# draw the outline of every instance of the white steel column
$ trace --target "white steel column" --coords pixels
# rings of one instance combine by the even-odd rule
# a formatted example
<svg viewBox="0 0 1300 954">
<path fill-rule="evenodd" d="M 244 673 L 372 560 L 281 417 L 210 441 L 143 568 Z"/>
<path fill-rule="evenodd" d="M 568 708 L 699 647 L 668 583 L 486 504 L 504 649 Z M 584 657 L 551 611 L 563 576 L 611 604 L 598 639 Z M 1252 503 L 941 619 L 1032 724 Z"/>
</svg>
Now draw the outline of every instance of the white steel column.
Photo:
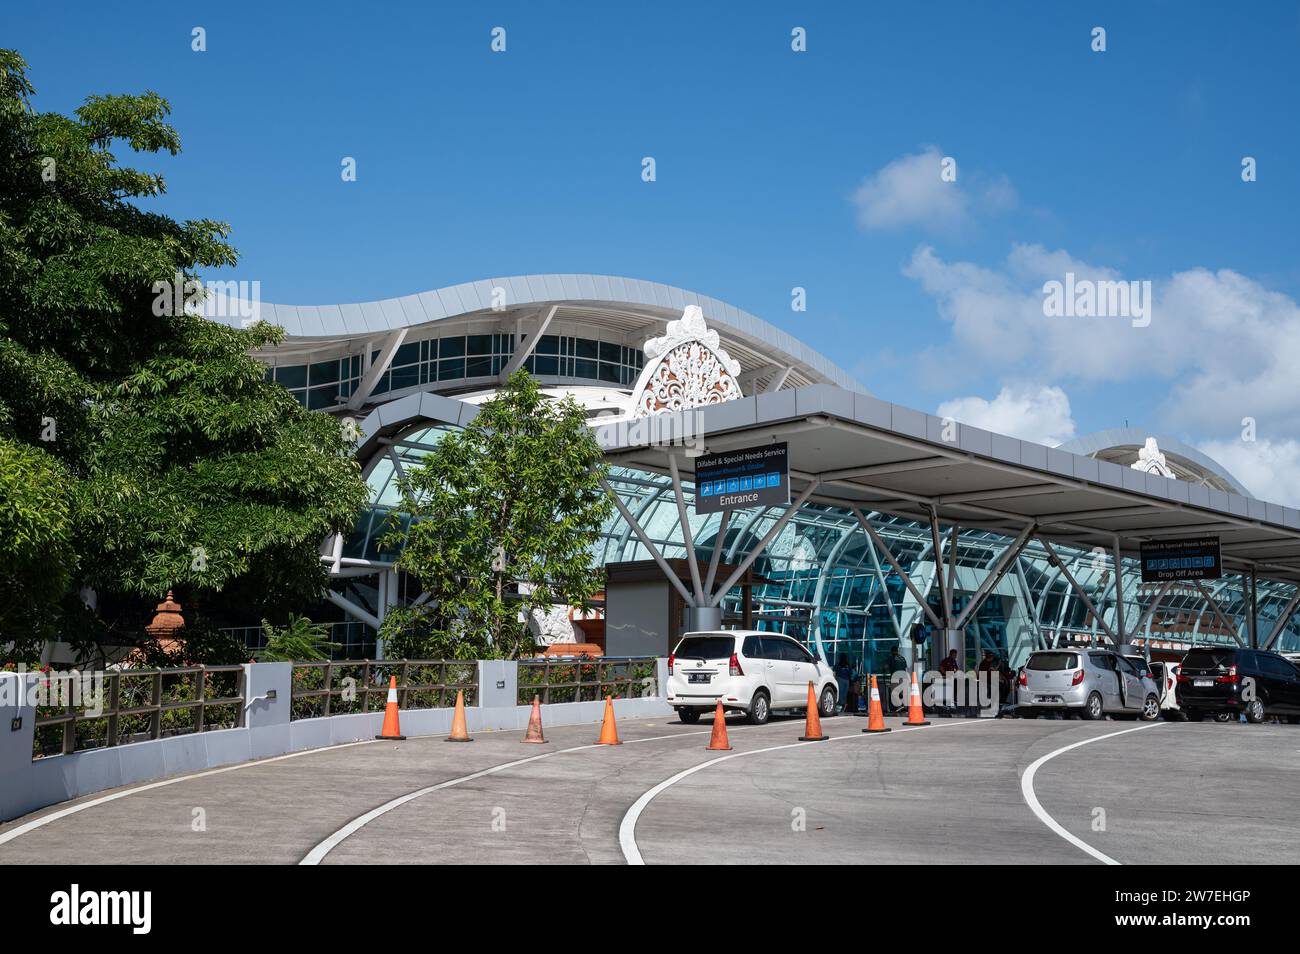
<svg viewBox="0 0 1300 954">
<path fill-rule="evenodd" d="M 993 569 L 989 571 L 984 580 L 977 589 L 970 602 L 951 628 L 961 630 L 970 617 L 978 610 L 989 594 L 1001 581 L 1028 542 L 1035 525 L 1031 523 L 1027 526 L 1004 553 Z"/>
<path fill-rule="evenodd" d="M 953 628 L 952 611 L 952 599 L 944 579 L 942 550 L 940 540 L 939 527 L 937 509 L 931 505 L 929 509 L 929 519 L 932 544 L 932 552 L 936 570 L 935 579 L 938 587 L 940 600 L 943 612 L 943 628 L 947 630 Z"/>
<path fill-rule="evenodd" d="M 673 487 L 682 534 L 696 600 L 691 605 L 699 606 L 704 604 L 705 598 L 697 556 L 695 550 L 692 533 L 685 504 L 676 453 L 669 452 L 668 458 Z"/>
<path fill-rule="evenodd" d="M 1114 632 L 1104 620 L 1089 596 L 1077 582 L 1064 563 L 1056 553 L 1049 541 L 1039 536 L 1039 541 L 1045 548 L 1053 565 L 1059 568 L 1064 576 L 1071 586 L 1084 602 L 1091 613 L 1095 624 L 1102 627 L 1117 647 L 1120 643 Z"/>
<path fill-rule="evenodd" d="M 944 621 L 941 621 L 929 606 L 925 597 L 912 581 L 910 577 L 902 568 L 884 542 L 862 513 L 859 507 L 853 505 L 852 510 L 856 517 L 875 545 L 885 557 L 917 601 L 919 606 L 937 629 L 945 629 Z"/>
<path fill-rule="evenodd" d="M 1297 592 L 1286 605 L 1262 648 L 1268 650 L 1280 636 L 1300 600 L 1300 586 L 1297 586 Z"/>
<path fill-rule="evenodd" d="M 1238 646 L 1246 648 L 1234 624 L 1230 622 L 1219 606 L 1217 602 L 1199 579 L 1193 582 L 1204 598 L 1210 605 L 1215 615 L 1223 627 L 1229 631 Z"/>
<path fill-rule="evenodd" d="M 731 514 L 730 510 L 722 512 L 719 527 L 710 561 L 710 564 L 703 592 L 707 594 L 713 587 L 722 552 L 724 548 L 726 534 Z"/>
<path fill-rule="evenodd" d="M 550 309 L 535 331 L 528 337 L 526 346 L 518 342 L 509 361 L 500 373 L 500 380 L 504 382 L 512 374 L 519 369 L 534 351 L 539 340 L 545 333 L 554 318 L 559 306 L 554 304 Z"/>
<path fill-rule="evenodd" d="M 1124 594 L 1123 588 L 1122 561 L 1118 535 L 1113 535 L 1113 542 L 1114 579 L 1116 608 L 1116 615 L 1115 620 L 1119 638 L 1119 645 L 1127 642 L 1124 625 L 1124 614 L 1123 610 Z"/>
<path fill-rule="evenodd" d="M 808 486 L 788 507 L 784 513 L 762 539 L 741 562 L 732 574 L 719 588 L 708 601 L 707 606 L 718 606 L 726 594 L 789 521 L 819 485 L 819 481 L 814 480 Z"/>
<path fill-rule="evenodd" d="M 598 481 L 613 501 L 623 518 L 627 521 L 669 581 L 678 591 L 689 606 L 695 606 L 694 598 L 677 575 L 671 568 L 639 523 L 603 477 Z"/>
<path fill-rule="evenodd" d="M 330 589 L 325 589 L 322 594 L 326 600 L 341 608 L 347 613 L 355 618 L 364 622 L 378 630 L 382 624 L 379 618 L 353 603 L 345 597 Z"/>
<path fill-rule="evenodd" d="M 371 395 L 376 384 L 389 367 L 397 349 L 403 342 L 407 334 L 408 328 L 400 328 L 390 334 L 386 339 L 378 358 L 371 363 L 359 382 L 357 388 L 350 397 L 346 405 L 349 410 L 360 408 Z"/>
</svg>

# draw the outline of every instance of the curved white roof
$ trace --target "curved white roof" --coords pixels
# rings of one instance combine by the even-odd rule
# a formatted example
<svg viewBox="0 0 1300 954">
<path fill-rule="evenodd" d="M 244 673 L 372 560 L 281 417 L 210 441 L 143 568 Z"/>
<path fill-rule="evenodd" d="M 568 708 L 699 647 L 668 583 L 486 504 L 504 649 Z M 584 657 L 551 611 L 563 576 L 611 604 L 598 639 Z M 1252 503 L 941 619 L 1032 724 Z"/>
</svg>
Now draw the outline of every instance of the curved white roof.
<svg viewBox="0 0 1300 954">
<path fill-rule="evenodd" d="M 570 319 L 611 323 L 627 332 L 645 330 L 645 338 L 660 332 L 650 324 L 679 318 L 687 305 L 699 305 L 708 324 L 720 333 L 725 348 L 749 371 L 773 364 L 793 367 L 789 386 L 826 382 L 857 391 L 866 391 L 859 381 L 832 361 L 784 331 L 721 300 L 669 285 L 624 277 L 578 274 L 545 274 L 497 278 L 466 283 L 396 298 L 351 304 L 313 305 L 260 304 L 261 319 L 285 328 L 290 338 L 320 341 L 351 339 L 465 317 L 494 318 L 503 308 L 560 306 Z M 239 327 L 242 319 L 215 314 L 213 319 Z"/>
<path fill-rule="evenodd" d="M 1172 437 L 1152 433 L 1136 428 L 1113 428 L 1084 435 L 1059 445 L 1058 450 L 1103 459 L 1110 459 L 1118 455 L 1106 453 L 1112 451 L 1127 453 L 1143 446 L 1147 438 L 1154 438 L 1160 450 L 1169 458 L 1169 462 L 1182 477 L 1201 478 L 1216 489 L 1227 490 L 1248 498 L 1254 497 L 1225 467 L 1204 453 Z"/>
</svg>

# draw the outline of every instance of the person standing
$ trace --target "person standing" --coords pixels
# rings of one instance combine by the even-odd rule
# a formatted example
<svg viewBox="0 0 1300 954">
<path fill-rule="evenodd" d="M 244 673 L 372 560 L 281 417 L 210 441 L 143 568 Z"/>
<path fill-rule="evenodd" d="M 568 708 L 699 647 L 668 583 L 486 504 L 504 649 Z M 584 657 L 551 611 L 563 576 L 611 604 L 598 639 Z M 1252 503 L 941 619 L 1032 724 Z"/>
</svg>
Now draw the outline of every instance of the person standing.
<svg viewBox="0 0 1300 954">
<path fill-rule="evenodd" d="M 838 691 L 838 697 L 842 706 L 842 711 L 848 713 L 853 711 L 854 700 L 852 694 L 853 668 L 850 663 L 847 654 L 841 653 L 838 657 L 834 670 Z"/>
</svg>

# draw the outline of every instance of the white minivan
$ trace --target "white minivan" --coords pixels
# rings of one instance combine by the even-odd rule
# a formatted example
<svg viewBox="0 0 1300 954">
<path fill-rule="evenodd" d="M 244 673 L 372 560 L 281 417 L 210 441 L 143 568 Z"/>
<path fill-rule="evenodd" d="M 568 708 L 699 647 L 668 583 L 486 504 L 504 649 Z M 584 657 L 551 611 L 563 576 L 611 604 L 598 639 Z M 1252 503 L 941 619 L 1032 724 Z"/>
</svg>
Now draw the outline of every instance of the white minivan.
<svg viewBox="0 0 1300 954">
<path fill-rule="evenodd" d="M 754 631 L 692 632 L 683 636 L 668 659 L 667 702 L 676 709 L 683 722 L 694 723 L 721 702 L 726 710 L 745 711 L 751 724 L 766 724 L 773 709 L 807 709 L 809 682 L 813 683 L 821 717 L 832 717 L 836 711 L 837 684 L 832 669 L 794 639 L 778 634 Z"/>
</svg>

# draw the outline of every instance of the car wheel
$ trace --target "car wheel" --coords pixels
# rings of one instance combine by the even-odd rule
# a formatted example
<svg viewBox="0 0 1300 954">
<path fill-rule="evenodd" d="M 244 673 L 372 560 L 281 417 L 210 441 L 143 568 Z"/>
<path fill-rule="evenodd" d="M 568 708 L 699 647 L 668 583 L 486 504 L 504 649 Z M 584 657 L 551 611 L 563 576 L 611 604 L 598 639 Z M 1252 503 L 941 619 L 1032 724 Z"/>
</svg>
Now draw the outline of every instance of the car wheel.
<svg viewBox="0 0 1300 954">
<path fill-rule="evenodd" d="M 752 699 L 747 714 L 748 721 L 755 725 L 762 725 L 767 723 L 770 717 L 770 701 L 767 694 L 764 690 L 757 690 Z"/>
<path fill-rule="evenodd" d="M 1201 722 L 1204 717 L 1204 713 L 1199 710 L 1191 709 L 1183 710 L 1183 717 L 1185 721 L 1192 722 Z"/>
<path fill-rule="evenodd" d="M 1236 720 L 1235 714 L 1227 711 L 1220 711 L 1213 714 L 1214 721 L 1225 724 Z"/>
<path fill-rule="evenodd" d="M 1104 713 L 1103 700 L 1099 692 L 1093 692 L 1088 698 L 1082 711 L 1082 717 L 1090 721 L 1098 721 L 1103 717 Z"/>
<path fill-rule="evenodd" d="M 1153 694 L 1146 697 L 1140 718 L 1144 721 L 1155 721 L 1159 716 L 1160 710 L 1158 698 Z"/>
<path fill-rule="evenodd" d="M 1247 705 L 1244 710 L 1247 721 L 1253 724 L 1259 724 L 1265 721 L 1266 713 L 1265 707 L 1261 699 L 1256 698 L 1251 700 Z"/>
<path fill-rule="evenodd" d="M 689 725 L 697 724 L 700 720 L 702 712 L 697 709 L 682 708 L 677 710 L 681 723 Z"/>
<path fill-rule="evenodd" d="M 819 710 L 821 718 L 828 718 L 836 716 L 836 695 L 835 690 L 828 686 L 823 689 L 819 702 Z"/>
</svg>

